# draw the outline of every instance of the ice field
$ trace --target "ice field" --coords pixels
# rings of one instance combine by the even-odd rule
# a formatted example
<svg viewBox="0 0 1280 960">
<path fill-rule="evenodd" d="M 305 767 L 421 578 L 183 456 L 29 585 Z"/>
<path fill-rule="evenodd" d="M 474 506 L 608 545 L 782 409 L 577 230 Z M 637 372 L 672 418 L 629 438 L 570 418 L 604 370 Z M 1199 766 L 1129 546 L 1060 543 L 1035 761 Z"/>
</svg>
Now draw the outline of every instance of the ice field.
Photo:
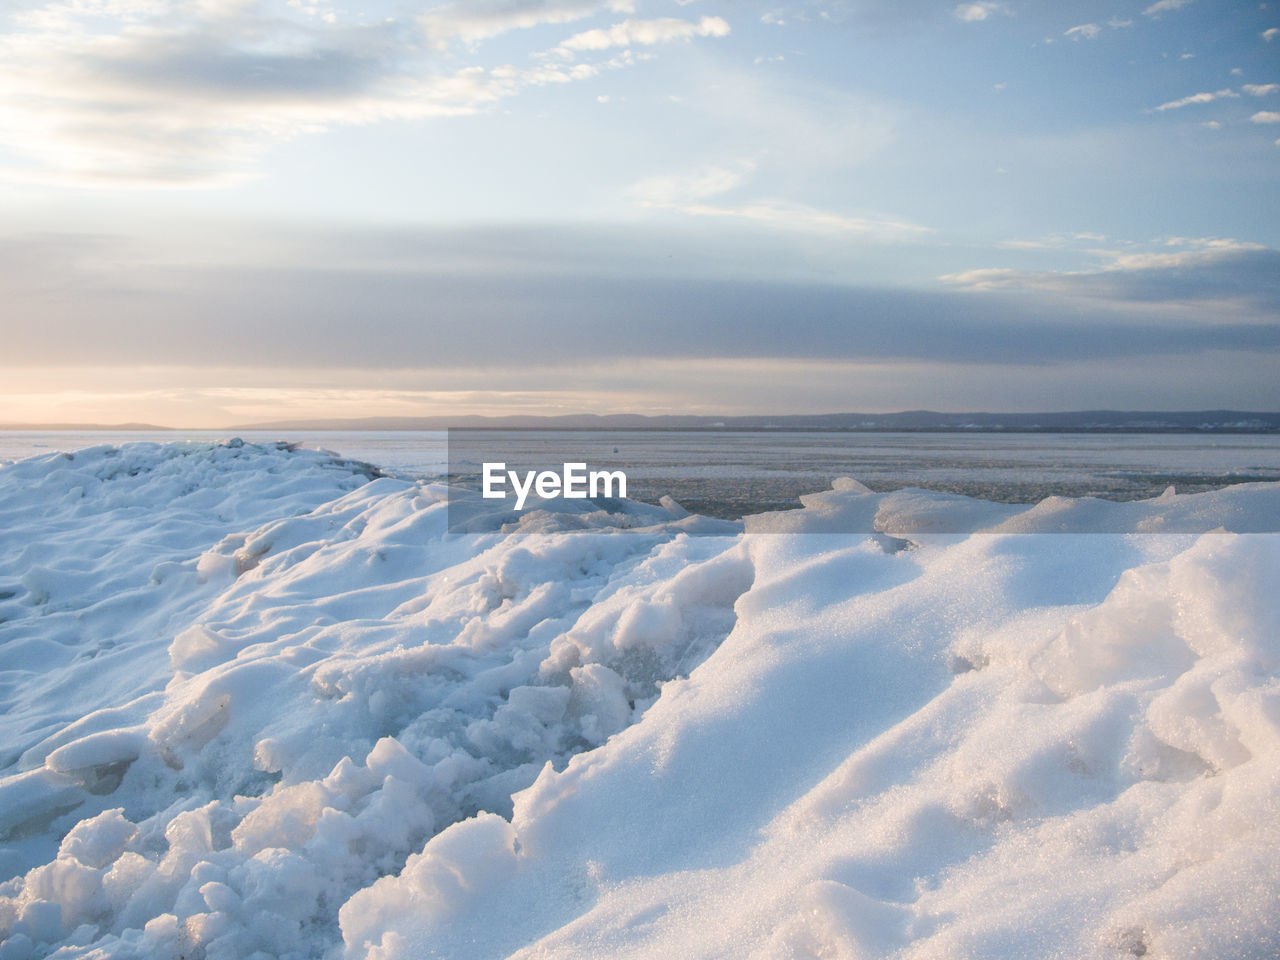
<svg viewBox="0 0 1280 960">
<path fill-rule="evenodd" d="M 875 493 L 851 478 L 804 497 L 803 508 L 726 521 L 691 515 L 673 501 L 600 509 L 588 502 L 514 517 L 477 500 L 467 506 L 469 534 L 448 534 L 443 484 L 388 477 L 363 462 L 278 445 L 229 442 L 107 445 L 0 465 L 0 960 L 46 957 L 601 958 L 1271 958 L 1280 950 L 1280 483 L 1260 483 L 1126 502 L 1056 497 L 1021 505 L 915 490 Z"/>
</svg>

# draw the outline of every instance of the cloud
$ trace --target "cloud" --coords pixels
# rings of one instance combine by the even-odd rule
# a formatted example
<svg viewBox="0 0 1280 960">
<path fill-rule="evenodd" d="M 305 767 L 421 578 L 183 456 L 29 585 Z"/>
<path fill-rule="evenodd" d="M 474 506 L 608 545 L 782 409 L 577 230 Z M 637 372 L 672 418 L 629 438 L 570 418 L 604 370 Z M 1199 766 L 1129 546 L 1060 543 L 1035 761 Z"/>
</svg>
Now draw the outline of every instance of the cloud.
<svg viewBox="0 0 1280 960">
<path fill-rule="evenodd" d="M 460 65 L 437 47 L 452 40 L 469 43 L 510 30 L 577 19 L 608 9 L 630 9 L 630 0 L 509 0 L 445 5 L 417 18 L 366 23 L 312 15 L 319 7 L 268 8 L 261 0 L 113 0 L 111 4 L 52 3 L 13 17 L 10 31 L 0 35 L 0 138 L 9 148 L 8 178 L 84 183 L 205 184 L 248 176 L 259 153 L 275 142 L 340 126 L 475 114 L 532 86 L 580 81 L 636 62 L 627 50 L 608 61 L 560 67 Z M 640 23 L 622 34 L 638 43 L 656 42 L 664 31 Z M 715 18 L 704 18 L 692 35 L 716 36 L 728 28 Z"/>
<path fill-rule="evenodd" d="M 1280 112 L 1272 111 L 1260 111 L 1253 114 L 1250 118 L 1251 122 L 1258 124 L 1271 124 L 1280 123 Z"/>
<path fill-rule="evenodd" d="M 1246 84 L 1241 87 L 1244 92 L 1253 96 L 1264 96 L 1280 91 L 1280 84 L 1272 83 L 1264 85 Z"/>
<path fill-rule="evenodd" d="M 729 166 L 707 165 L 690 174 L 663 176 L 647 178 L 632 185 L 626 193 L 643 205 L 670 205 L 698 201 L 734 190 L 748 181 L 757 164 L 749 160 L 739 160 Z"/>
<path fill-rule="evenodd" d="M 1102 32 L 1102 27 L 1095 23 L 1090 22 L 1067 29 L 1063 35 L 1075 41 L 1083 39 L 1092 40 L 1097 38 Z M 1121 19 L 1114 17 L 1106 21 L 1105 25 L 1114 29 L 1120 29 L 1130 27 L 1134 24 L 1131 19 Z M 1183 54 L 1184 59 L 1194 55 Z M 1047 38 L 1045 42 L 1052 42 L 1052 38 Z"/>
<path fill-rule="evenodd" d="M 7 65 L 0 87 L 0 136 L 41 168 L 92 178 L 127 180 L 202 180 L 232 172 L 263 143 L 338 123 L 465 112 L 494 94 L 483 77 L 464 71 L 446 75 L 414 75 L 402 60 L 403 38 L 397 25 L 336 25 L 310 19 L 265 17 L 252 6 L 209 8 L 187 18 L 163 3 L 129 12 L 91 31 L 76 9 L 47 8 L 27 20 L 28 29 L 0 37 L 0 57 Z"/>
<path fill-rule="evenodd" d="M 1269 28 L 1260 35 L 1265 41 L 1270 42 L 1280 37 L 1280 28 Z"/>
<path fill-rule="evenodd" d="M 528 29 L 543 25 L 568 23 L 585 18 L 606 9 L 616 13 L 634 13 L 634 4 L 628 0 L 468 0 L 446 4 L 418 16 L 418 22 L 431 43 L 442 49 L 454 41 L 472 45 L 513 30 Z"/>
<path fill-rule="evenodd" d="M 868 236 L 884 241 L 918 239 L 922 236 L 934 232 L 929 228 L 905 221 L 883 217 L 852 215 L 779 200 L 766 199 L 735 205 L 713 205 L 698 203 L 667 203 L 648 201 L 644 205 L 674 210 L 687 215 L 704 217 L 733 218 L 761 223 L 783 229 L 809 233 L 848 234 Z"/>
<path fill-rule="evenodd" d="M 186 363 L 198 355 L 207 363 L 299 368 L 348 364 L 372 368 L 396 368 L 408 357 L 431 357 L 434 364 L 490 365 L 494 369 L 538 363 L 650 357 L 925 358 L 954 363 L 1055 363 L 1070 359 L 1233 348 L 1277 350 L 1280 330 L 1251 323 L 1162 322 L 1155 331 L 1144 319 L 1103 308 L 1087 315 L 1042 296 L 1014 297 L 770 282 L 585 275 L 551 277 L 298 268 L 289 270 L 190 271 L 177 278 L 192 294 L 179 302 L 154 291 L 148 298 L 123 290 L 96 304 L 94 325 L 86 325 L 80 310 L 49 311 L 42 335 L 21 330 L 6 347 L 6 360 L 19 363 L 50 357 L 50 340 L 59 340 L 56 361 L 135 365 Z M 171 323 L 177 310 L 186 322 Z"/>
<path fill-rule="evenodd" d="M 626 192 L 629 197 L 643 207 L 667 210 L 694 217 L 744 220 L 790 231 L 821 234 L 849 234 L 866 236 L 887 241 L 918 239 L 933 230 L 900 219 L 819 209 L 808 205 L 769 198 L 748 200 L 735 203 L 708 203 L 713 199 L 741 189 L 748 184 L 758 169 L 755 161 L 743 159 L 728 165 L 716 164 L 706 165 L 690 173 L 647 178 L 632 185 Z"/>
<path fill-rule="evenodd" d="M 1272 279 L 1280 270 L 1280 251 L 1256 244 L 1221 238 L 1172 238 L 1163 242 L 1163 249 L 1104 251 L 1109 261 L 1099 269 L 1075 271 L 1031 271 L 1001 268 L 972 270 L 940 277 L 945 284 L 976 292 L 1011 291 L 1034 291 L 1103 304 L 1118 310 L 1138 311 L 1166 318 L 1202 319 L 1212 323 L 1237 322 L 1252 323 L 1280 330 L 1280 295 Z"/>
<path fill-rule="evenodd" d="M 481 231 L 312 232 L 289 245 L 271 237 L 269 259 L 247 250 L 242 261 L 196 257 L 185 263 L 164 257 L 169 251 L 113 237 L 82 238 L 73 264 L 65 254 L 76 237 L 11 237 L 0 243 L 0 298 L 30 320 L 7 333 L 5 365 L 87 364 L 136 368 L 155 365 L 248 366 L 277 373 L 340 367 L 394 370 L 411 358 L 430 357 L 432 366 L 506 369 L 647 358 L 921 359 L 947 364 L 1054 364 L 1082 359 L 1225 350 L 1278 351 L 1280 344 L 1274 304 L 1275 251 L 1225 249 L 1215 262 L 1160 270 L 1111 271 L 1108 282 L 1130 282 L 1120 300 L 1033 285 L 913 290 L 801 280 L 770 280 L 774 268 L 756 263 L 741 276 L 713 278 L 707 266 L 683 262 L 709 246 L 685 229 L 637 236 L 636 230 L 506 228 Z M 1270 321 L 1247 301 L 1270 296 Z M 1172 297 L 1193 298 L 1195 309 L 1180 306 Z"/>
<path fill-rule="evenodd" d="M 1064 36 L 1070 37 L 1073 41 L 1078 41 L 1083 38 L 1093 40 L 1101 33 L 1101 29 L 1097 24 L 1091 23 L 1088 23 L 1070 28 L 1064 32 Z"/>
<path fill-rule="evenodd" d="M 1233 98 L 1239 98 L 1239 94 L 1228 88 L 1214 92 L 1202 92 L 1162 104 L 1154 108 L 1157 111 L 1164 111 L 1181 108 L 1189 105 L 1207 103 L 1220 99 Z"/>
<path fill-rule="evenodd" d="M 986 20 L 996 13 L 1008 14 L 1008 9 L 1004 4 L 985 0 L 979 2 L 963 3 L 953 9 L 952 14 L 956 19 L 966 22 L 978 22 Z"/>
<path fill-rule="evenodd" d="M 997 247 L 1004 249 L 1027 250 L 1056 250 L 1077 247 L 1082 243 L 1096 244 L 1104 242 L 1108 239 L 1106 235 L 1090 232 L 1078 232 L 1069 234 L 1054 234 L 1032 239 L 1007 239 L 997 243 Z"/>
<path fill-rule="evenodd" d="M 704 16 L 696 23 L 675 18 L 662 18 L 651 20 L 627 20 L 608 28 L 599 28 L 575 34 L 557 46 L 556 51 L 564 55 L 585 51 L 595 51 L 635 45 L 652 45 L 677 41 L 687 41 L 696 37 L 724 37 L 730 33 L 730 25 L 720 17 Z"/>
<path fill-rule="evenodd" d="M 1142 11 L 1144 15 L 1150 17 L 1158 17 L 1164 13 L 1180 9 L 1195 1 L 1193 0 L 1157 0 L 1159 1 L 1149 6 Z"/>
</svg>

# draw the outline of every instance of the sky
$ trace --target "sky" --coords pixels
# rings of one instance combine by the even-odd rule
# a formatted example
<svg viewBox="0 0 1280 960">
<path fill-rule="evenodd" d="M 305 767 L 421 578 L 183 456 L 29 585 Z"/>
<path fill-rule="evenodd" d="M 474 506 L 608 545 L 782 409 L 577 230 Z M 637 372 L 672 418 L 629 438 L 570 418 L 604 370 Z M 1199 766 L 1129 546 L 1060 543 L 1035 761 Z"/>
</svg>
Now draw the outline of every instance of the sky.
<svg viewBox="0 0 1280 960">
<path fill-rule="evenodd" d="M 0 422 L 144 422 L 212 428 L 280 419 L 457 414 L 882 412 L 895 410 L 1280 409 L 1280 3 L 1173 0 L 954 1 L 496 0 L 344 3 L 340 0 L 9 0 L 0 18 Z"/>
</svg>

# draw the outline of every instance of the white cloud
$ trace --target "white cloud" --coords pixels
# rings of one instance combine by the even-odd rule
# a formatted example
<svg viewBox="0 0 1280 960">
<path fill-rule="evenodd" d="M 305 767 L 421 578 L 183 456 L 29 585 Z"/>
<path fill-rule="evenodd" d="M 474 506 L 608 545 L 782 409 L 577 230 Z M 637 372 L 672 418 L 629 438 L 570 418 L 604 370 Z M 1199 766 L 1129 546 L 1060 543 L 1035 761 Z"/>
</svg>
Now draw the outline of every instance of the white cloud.
<svg viewBox="0 0 1280 960">
<path fill-rule="evenodd" d="M 1157 111 L 1164 111 L 1181 108 L 1189 105 L 1207 103 L 1220 99 L 1233 98 L 1239 98 L 1239 94 L 1229 89 L 1225 89 L 1214 92 L 1202 92 L 1162 104 L 1153 109 Z"/>
<path fill-rule="evenodd" d="M 0 79 L 0 138 L 44 172 L 93 179 L 169 182 L 218 179 L 241 170 L 264 143 L 339 124 L 466 113 L 505 94 L 504 85 L 474 68 L 434 74 L 414 64 L 398 24 L 327 24 L 304 13 L 268 16 L 242 4 L 204 4 L 198 13 L 159 0 L 145 6 L 90 8 L 47 6 L 21 30 L 0 37 L 0 59 L 7 67 Z"/>
<path fill-rule="evenodd" d="M 628 195 L 641 204 L 649 206 L 665 206 L 699 201 L 731 191 L 745 184 L 756 170 L 756 163 L 750 160 L 738 160 L 729 165 L 706 165 L 691 173 L 647 178 L 632 185 L 627 191 Z"/>
<path fill-rule="evenodd" d="M 1250 118 L 1251 122 L 1258 124 L 1271 124 L 1280 123 L 1280 112 L 1272 111 L 1260 111 L 1253 114 Z"/>
<path fill-rule="evenodd" d="M 444 4 L 419 16 L 418 22 L 431 43 L 442 49 L 454 40 L 471 45 L 513 30 L 531 28 L 546 24 L 562 24 L 585 18 L 606 9 L 616 13 L 634 13 L 634 4 L 628 0 L 469 0 Z"/>
<path fill-rule="evenodd" d="M 909 239 L 932 231 L 927 228 L 903 221 L 880 216 L 845 214 L 775 199 L 763 199 L 737 203 L 714 203 L 708 202 L 749 185 L 757 171 L 756 161 L 741 159 L 725 164 L 708 164 L 690 173 L 647 178 L 632 185 L 626 194 L 641 206 L 672 211 L 689 216 L 739 219 L 768 224 L 779 228 L 811 233 L 848 233 L 870 235 L 889 240 Z"/>
<path fill-rule="evenodd" d="M 1030 250 L 1055 250 L 1076 249 L 1081 244 L 1095 244 L 1107 241 L 1107 235 L 1094 232 L 1076 232 L 1069 234 L 1053 234 L 1033 239 L 1009 239 L 998 242 L 996 246 L 1003 249 Z"/>
<path fill-rule="evenodd" d="M 1280 91 L 1280 84 L 1272 83 L 1264 85 L 1246 84 L 1241 87 L 1244 92 L 1253 96 L 1264 96 Z"/>
<path fill-rule="evenodd" d="M 320 16 L 331 11 L 306 2 L 270 10 L 255 0 L 116 0 L 99 4 L 52 2 L 18 16 L 0 41 L 0 138 L 13 158 L 3 173 L 11 179 L 80 183 L 211 184 L 250 176 L 257 156 L 272 143 L 341 126 L 475 114 L 530 87 L 586 81 L 608 70 L 630 66 L 644 57 L 625 49 L 607 61 L 559 65 L 470 66 L 440 57 L 438 46 L 453 41 L 469 43 L 510 30 L 563 22 L 605 10 L 630 10 L 631 0 L 490 0 L 442 5 L 423 17 L 367 23 Z M 619 37 L 646 44 L 670 37 L 671 29 L 631 20 Z M 690 35 L 717 37 L 729 29 L 719 18 L 702 18 Z"/>
<path fill-rule="evenodd" d="M 1134 22 L 1132 19 L 1121 19 L 1117 17 L 1113 17 L 1106 22 L 1107 26 L 1117 29 L 1131 27 Z"/>
<path fill-rule="evenodd" d="M 958 5 L 953 9 L 952 13 L 955 18 L 965 22 L 979 22 L 987 19 L 997 13 L 1008 13 L 1008 9 L 1002 3 L 992 2 L 988 0 L 979 0 L 979 2 L 963 3 Z"/>
<path fill-rule="evenodd" d="M 1280 28 L 1269 28 L 1260 35 L 1265 41 L 1270 42 L 1280 37 Z"/>
<path fill-rule="evenodd" d="M 763 200 L 739 205 L 725 206 L 692 203 L 686 204 L 649 203 L 645 205 L 671 209 L 687 215 L 723 218 L 734 218 L 764 223 L 777 228 L 809 233 L 858 234 L 882 240 L 910 240 L 932 233 L 933 229 L 904 221 L 881 217 L 852 215 L 819 209 L 806 205 L 774 200 Z"/>
<path fill-rule="evenodd" d="M 1242 253 L 1263 251 L 1269 249 L 1262 245 L 1229 238 L 1199 238 L 1171 237 L 1164 241 L 1165 246 L 1183 248 L 1171 253 L 1159 252 L 1113 253 L 1111 263 L 1103 269 L 1120 271 L 1177 268 L 1215 263 Z"/>
<path fill-rule="evenodd" d="M 1082 38 L 1089 39 L 1094 39 L 1101 33 L 1101 29 L 1097 24 L 1091 23 L 1087 23 L 1070 28 L 1064 32 L 1064 36 L 1071 38 L 1075 42 Z"/>
<path fill-rule="evenodd" d="M 1222 125 L 1219 121 L 1209 121 L 1202 124 L 1202 126 L 1212 130 L 1217 130 L 1221 129 Z"/>
<path fill-rule="evenodd" d="M 724 37 L 730 33 L 729 23 L 719 17 L 704 16 L 696 23 L 675 18 L 662 18 L 651 20 L 639 20 L 629 19 L 611 27 L 595 29 L 576 34 L 559 44 L 555 51 L 567 56 L 579 51 L 595 51 L 634 45 L 652 45 L 677 41 L 685 41 L 698 37 Z"/>
<path fill-rule="evenodd" d="M 978 295 L 1004 291 L 1043 297 L 1042 303 L 1061 298 L 1110 310 L 1132 322 L 1157 324 L 1160 330 L 1172 329 L 1168 324 L 1186 324 L 1190 330 L 1219 331 L 1233 325 L 1240 331 L 1272 328 L 1280 304 L 1273 278 L 1280 267 L 1280 251 L 1256 244 L 1218 238 L 1196 239 L 1175 238 L 1137 251 L 1132 243 L 1118 249 L 1089 251 L 1105 260 L 1099 267 L 1074 270 L 1030 270 L 994 268 L 972 270 L 941 276 L 940 282 Z"/>
<path fill-rule="evenodd" d="M 1150 17 L 1158 17 L 1164 13 L 1176 10 L 1186 6 L 1195 1 L 1193 0 L 1160 0 L 1143 10 L 1143 14 Z"/>
<path fill-rule="evenodd" d="M 985 268 L 944 275 L 939 278 L 942 282 L 974 291 L 988 291 L 1008 289 L 1028 289 L 1094 296 L 1113 293 L 1115 289 L 1103 281 L 1110 275 L 1213 266 L 1230 262 L 1244 256 L 1271 251 L 1264 245 L 1227 238 L 1195 238 L 1173 237 L 1161 242 L 1159 246 L 1180 248 L 1172 252 L 1165 250 L 1146 250 L 1138 252 L 1119 250 L 1091 251 L 1104 257 L 1107 262 L 1097 269 L 1074 271 L 1030 271 L 1006 268 Z"/>
</svg>

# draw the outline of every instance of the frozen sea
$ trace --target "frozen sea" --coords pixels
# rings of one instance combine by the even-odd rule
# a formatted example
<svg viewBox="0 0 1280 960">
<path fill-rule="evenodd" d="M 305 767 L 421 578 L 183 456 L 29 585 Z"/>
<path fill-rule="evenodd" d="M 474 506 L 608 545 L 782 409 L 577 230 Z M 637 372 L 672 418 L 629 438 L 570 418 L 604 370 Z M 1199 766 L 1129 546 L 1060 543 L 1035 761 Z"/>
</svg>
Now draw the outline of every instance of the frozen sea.
<svg viewBox="0 0 1280 960">
<path fill-rule="evenodd" d="M 1116 435 L 983 433 L 651 432 L 485 431 L 462 431 L 455 440 L 475 469 L 477 460 L 527 460 L 545 465 L 582 457 L 627 472 L 630 498 L 653 502 L 668 494 L 694 512 L 735 519 L 751 513 L 797 506 L 799 495 L 827 489 L 833 477 L 852 476 L 879 492 L 913 486 L 1003 502 L 1035 503 L 1050 495 L 1130 500 L 1156 496 L 1172 485 L 1180 492 L 1198 492 L 1240 482 L 1280 480 L 1280 435 Z M 237 434 L 247 441 L 266 442 L 282 439 L 375 464 L 391 475 L 408 478 L 438 477 L 449 469 L 449 448 L 444 431 L 341 432 L 337 431 L 247 431 Z M 225 440 L 230 434 L 218 431 L 76 432 L 0 431 L 0 461 L 105 443 Z"/>
<path fill-rule="evenodd" d="M 622 459 L 641 482 L 719 507 L 719 518 L 668 501 L 567 501 L 521 514 L 439 481 L 446 454 L 440 435 L 338 433 L 240 439 L 149 433 L 139 436 L 4 434 L 0 467 L 0 959 L 276 960 L 670 960 L 1129 960 L 1134 957 L 1274 960 L 1280 953 L 1280 490 L 1275 438 L 904 435 L 490 435 L 466 454 L 514 450 L 551 460 L 581 446 Z M 729 520 L 750 504 L 788 506 Z"/>
</svg>

